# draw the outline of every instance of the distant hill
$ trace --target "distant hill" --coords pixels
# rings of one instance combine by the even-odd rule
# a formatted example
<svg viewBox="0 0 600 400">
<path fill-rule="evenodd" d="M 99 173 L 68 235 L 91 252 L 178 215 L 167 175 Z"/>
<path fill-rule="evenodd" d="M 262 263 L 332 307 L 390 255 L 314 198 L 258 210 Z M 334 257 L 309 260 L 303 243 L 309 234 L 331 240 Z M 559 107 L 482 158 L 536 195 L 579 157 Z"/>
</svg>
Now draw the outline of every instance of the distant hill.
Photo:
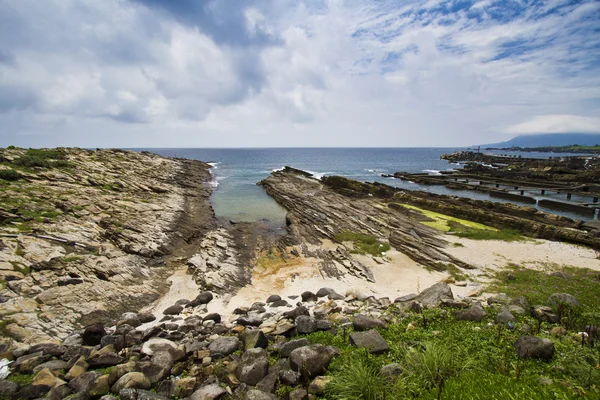
<svg viewBox="0 0 600 400">
<path fill-rule="evenodd" d="M 565 134 L 548 134 L 522 135 L 515 137 L 505 142 L 481 145 L 481 149 L 488 148 L 499 148 L 522 147 L 551 147 L 576 145 L 585 146 L 593 146 L 600 143 L 600 134 L 591 134 L 567 133 Z"/>
</svg>

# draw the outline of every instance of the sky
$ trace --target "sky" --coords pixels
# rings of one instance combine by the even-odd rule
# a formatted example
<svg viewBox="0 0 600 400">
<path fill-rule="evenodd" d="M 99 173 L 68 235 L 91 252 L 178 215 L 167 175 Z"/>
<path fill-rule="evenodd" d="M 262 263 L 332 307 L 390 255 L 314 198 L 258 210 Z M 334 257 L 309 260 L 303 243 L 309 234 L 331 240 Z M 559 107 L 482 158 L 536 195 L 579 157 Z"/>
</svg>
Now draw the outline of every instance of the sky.
<svg viewBox="0 0 600 400">
<path fill-rule="evenodd" d="M 600 134 L 600 1 L 459 0 L 0 0 L 0 146 L 46 147 L 63 146 L 96 147 L 455 147 L 504 141 L 520 134 L 576 132 Z"/>
</svg>

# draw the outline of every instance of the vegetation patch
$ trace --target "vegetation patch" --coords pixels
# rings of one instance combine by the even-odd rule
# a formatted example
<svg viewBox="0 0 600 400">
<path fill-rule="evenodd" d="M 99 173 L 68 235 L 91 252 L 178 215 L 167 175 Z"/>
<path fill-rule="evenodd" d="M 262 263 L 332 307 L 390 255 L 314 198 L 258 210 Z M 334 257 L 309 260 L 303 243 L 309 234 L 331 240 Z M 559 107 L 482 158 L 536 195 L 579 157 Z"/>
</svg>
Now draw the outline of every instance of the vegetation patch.
<svg viewBox="0 0 600 400">
<path fill-rule="evenodd" d="M 456 281 L 463 281 L 468 280 L 469 276 L 463 272 L 460 268 L 453 264 L 449 263 L 438 262 L 431 266 L 425 266 L 426 269 L 430 271 L 447 272 L 450 276 L 452 278 Z"/>
<path fill-rule="evenodd" d="M 512 229 L 492 230 L 488 229 L 482 229 L 466 226 L 453 221 L 448 221 L 449 230 L 448 232 L 456 236 L 473 240 L 497 240 L 509 242 L 529 240 L 520 234 L 519 231 Z"/>
<path fill-rule="evenodd" d="M 387 243 L 382 242 L 377 240 L 375 237 L 356 232 L 348 231 L 342 231 L 335 235 L 334 239 L 339 242 L 353 242 L 353 249 L 351 253 L 364 255 L 368 254 L 379 257 L 384 256 L 386 252 L 390 250 L 391 246 Z"/>
<path fill-rule="evenodd" d="M 29 385 L 33 382 L 34 376 L 33 374 L 12 373 L 8 376 L 7 380 L 19 384 L 21 387 Z"/>
<path fill-rule="evenodd" d="M 511 264 L 505 269 L 495 273 L 495 282 L 489 286 L 489 291 L 505 293 L 509 296 L 514 297 L 525 296 L 531 304 L 545 304 L 549 296 L 554 293 L 567 293 L 576 297 L 584 308 L 598 313 L 600 318 L 600 272 L 585 268 L 573 267 L 556 267 L 548 266 L 543 270 L 535 270 Z"/>
<path fill-rule="evenodd" d="M 60 150 L 30 149 L 24 154 L 24 155 L 14 160 L 14 164 L 20 166 L 28 168 L 38 167 L 43 168 L 67 168 L 73 165 L 67 161 L 67 157 L 65 152 Z"/>
<path fill-rule="evenodd" d="M 14 181 L 18 180 L 22 178 L 22 175 L 18 172 L 13 169 L 1 169 L 0 172 L 0 178 L 1 180 L 10 181 Z"/>
<path fill-rule="evenodd" d="M 390 351 L 381 355 L 374 355 L 349 344 L 348 337 L 352 332 L 352 327 L 348 327 L 336 335 L 328 332 L 316 332 L 306 336 L 311 342 L 339 347 L 342 354 L 332 360 L 328 374 L 334 377 L 323 399 L 366 399 L 370 400 L 403 399 L 550 399 L 597 398 L 600 394 L 600 371 L 597 367 L 600 353 L 598 348 L 582 347 L 578 336 L 550 337 L 555 344 L 557 350 L 552 360 L 548 362 L 532 359 L 518 359 L 514 347 L 515 341 L 524 334 L 523 326 L 533 324 L 532 317 L 519 317 L 511 330 L 502 325 L 490 325 L 493 315 L 481 322 L 458 321 L 446 309 L 430 309 L 421 314 L 411 314 L 388 325 L 388 329 L 378 330 L 390 346 Z M 383 374 L 381 368 L 392 363 L 397 364 L 397 376 L 390 377 Z M 547 383 L 540 382 L 540 377 L 549 378 Z M 542 332 L 539 336 L 549 337 Z"/>
<path fill-rule="evenodd" d="M 429 221 L 422 222 L 423 224 L 434 228 L 444 232 L 449 232 L 451 229 L 450 223 L 460 224 L 460 225 L 474 229 L 483 230 L 495 231 L 498 229 L 479 223 L 458 218 L 435 212 L 427 210 L 411 205 L 398 203 L 393 203 L 405 208 L 417 211 L 431 220 Z"/>
</svg>

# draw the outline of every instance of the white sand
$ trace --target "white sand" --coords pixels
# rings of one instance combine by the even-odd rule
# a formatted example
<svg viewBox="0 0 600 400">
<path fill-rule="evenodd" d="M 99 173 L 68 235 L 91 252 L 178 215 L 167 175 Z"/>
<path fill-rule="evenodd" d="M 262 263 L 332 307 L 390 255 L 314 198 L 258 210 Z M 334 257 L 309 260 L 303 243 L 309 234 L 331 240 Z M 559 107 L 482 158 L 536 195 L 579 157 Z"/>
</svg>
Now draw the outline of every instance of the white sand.
<svg viewBox="0 0 600 400">
<path fill-rule="evenodd" d="M 278 294 L 292 304 L 298 301 L 285 298 L 307 291 L 315 292 L 324 287 L 332 288 L 342 295 L 349 293 L 388 298 L 392 301 L 397 297 L 411 293 L 416 293 L 448 277 L 448 273 L 430 272 L 402 253 L 392 250 L 387 253 L 387 262 L 378 265 L 371 257 L 355 255 L 356 260 L 371 268 L 375 279 L 374 283 L 348 275 L 340 279 L 322 277 L 317 266 L 320 260 L 312 258 L 298 258 L 292 262 L 267 268 L 263 270 L 255 269 L 251 284 L 241 289 L 234 295 L 217 296 L 208 306 L 208 311 L 221 313 L 226 319 L 230 318 L 233 310 L 238 307 L 248 306 L 257 301 L 264 302 L 270 294 Z M 467 286 L 450 285 L 456 297 L 463 297 L 476 286 L 480 286 L 487 278 L 480 276 L 484 273 L 502 269 L 511 263 L 530 268 L 556 268 L 564 266 L 584 267 L 600 271 L 600 263 L 594 251 L 580 246 L 543 240 L 531 240 L 523 242 L 477 241 L 447 235 L 443 237 L 450 242 L 463 244 L 463 248 L 450 246 L 445 251 L 477 268 L 473 270 L 464 271 L 469 277 Z M 162 311 L 180 299 L 194 299 L 199 292 L 199 288 L 184 268 L 176 272 L 170 279 L 172 283 L 169 293 L 162 298 L 152 310 L 159 320 L 162 316 Z M 328 241 L 322 244 L 327 249 L 337 246 Z"/>
</svg>

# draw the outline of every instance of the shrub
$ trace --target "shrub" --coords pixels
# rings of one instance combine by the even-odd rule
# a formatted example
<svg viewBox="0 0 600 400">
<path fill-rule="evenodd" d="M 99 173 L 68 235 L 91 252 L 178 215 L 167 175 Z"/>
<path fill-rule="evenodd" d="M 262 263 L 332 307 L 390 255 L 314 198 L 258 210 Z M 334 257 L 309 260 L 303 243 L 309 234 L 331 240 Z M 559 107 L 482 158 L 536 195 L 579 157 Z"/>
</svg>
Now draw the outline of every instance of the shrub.
<svg viewBox="0 0 600 400">
<path fill-rule="evenodd" d="M 29 168 L 36 167 L 47 168 L 51 167 L 51 163 L 45 158 L 43 158 L 32 156 L 25 155 L 20 157 L 12 162 L 16 165 Z"/>
<path fill-rule="evenodd" d="M 22 178 L 22 175 L 20 174 L 16 171 L 12 169 L 4 169 L 0 170 L 0 179 L 7 181 L 15 181 Z"/>
<path fill-rule="evenodd" d="M 449 379 L 460 374 L 462 370 L 466 367 L 466 363 L 458 359 L 456 352 L 452 348 L 441 343 L 431 342 L 427 342 L 423 350 L 409 351 L 405 357 L 404 366 L 406 373 L 415 379 L 422 381 L 425 387 L 435 389 L 437 393 L 437 399 L 439 400 L 445 385 Z"/>
</svg>

